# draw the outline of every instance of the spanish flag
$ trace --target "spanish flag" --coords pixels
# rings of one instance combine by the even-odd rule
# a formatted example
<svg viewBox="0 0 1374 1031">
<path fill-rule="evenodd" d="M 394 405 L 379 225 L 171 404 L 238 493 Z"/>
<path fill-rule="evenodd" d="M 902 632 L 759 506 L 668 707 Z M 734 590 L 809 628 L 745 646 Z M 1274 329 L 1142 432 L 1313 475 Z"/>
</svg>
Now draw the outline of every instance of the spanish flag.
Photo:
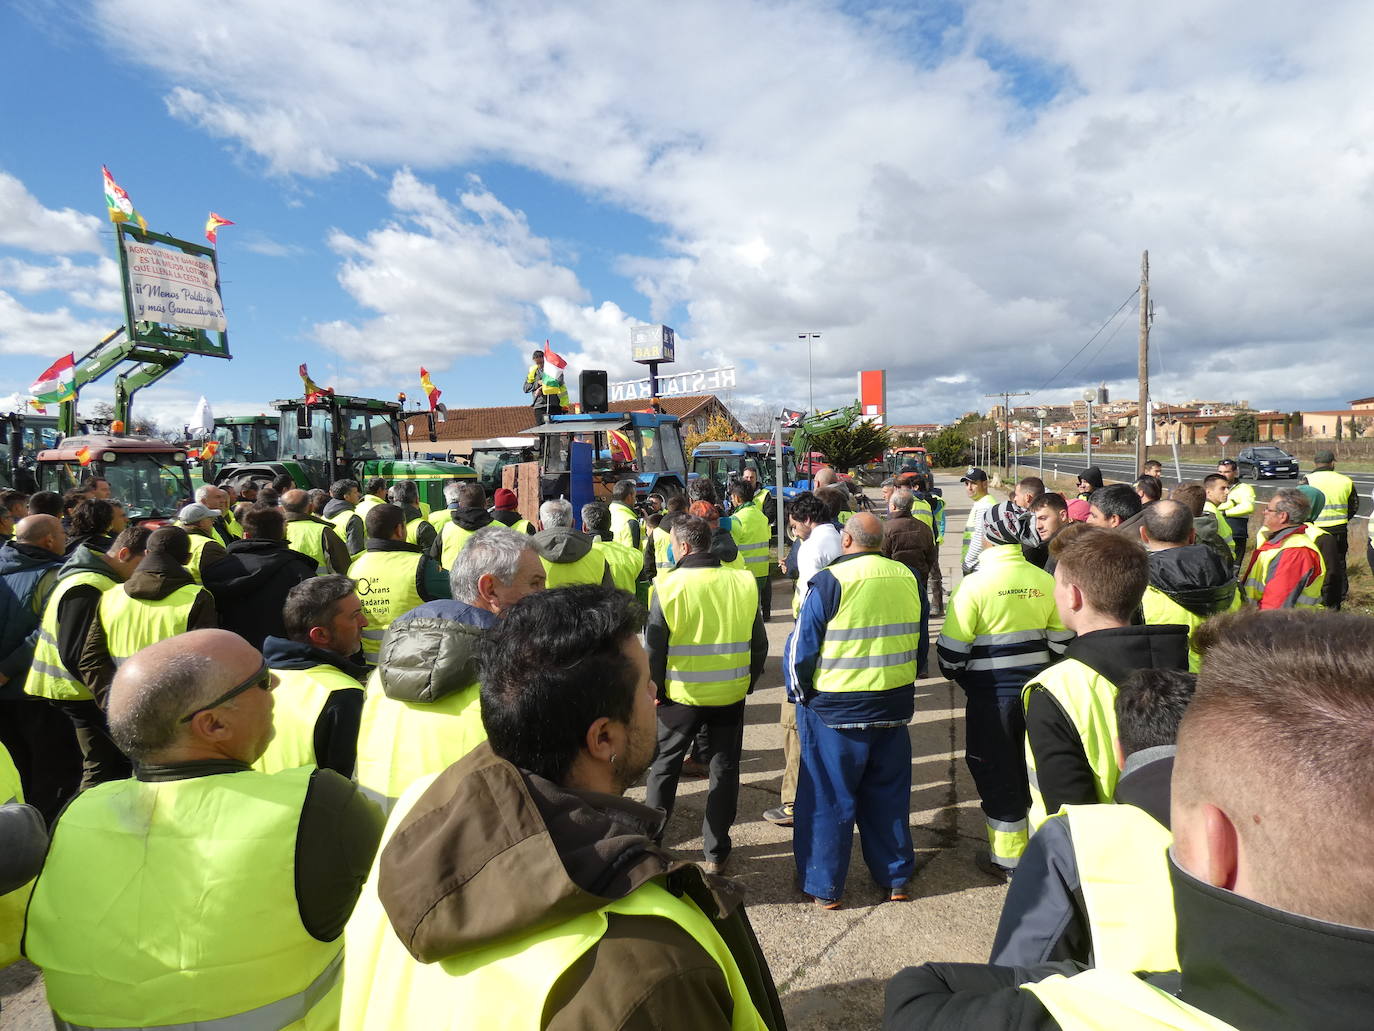
<svg viewBox="0 0 1374 1031">
<path fill-rule="evenodd" d="M 200 449 L 198 457 L 202 463 L 211 461 L 217 453 L 219 446 L 218 442 L 214 440 L 207 441 Z"/>
<path fill-rule="evenodd" d="M 303 383 L 306 404 L 312 404 L 326 396 L 331 396 L 335 393 L 333 388 L 321 388 L 310 378 L 306 363 L 301 363 L 298 371 Z"/>
<path fill-rule="evenodd" d="M 420 383 L 428 399 L 430 410 L 435 411 L 442 393 L 433 383 L 426 369 L 422 366 L 419 371 L 420 373 Z"/>
<path fill-rule="evenodd" d="M 633 462 L 635 458 L 634 447 L 630 438 L 622 432 L 617 430 L 608 430 L 609 444 L 612 456 L 626 462 Z"/>
<path fill-rule="evenodd" d="M 205 235 L 208 241 L 217 246 L 217 232 L 220 227 L 234 225 L 235 223 L 220 216 L 213 212 L 209 213 L 205 226 Z"/>
<path fill-rule="evenodd" d="M 94 455 L 89 446 L 84 446 L 75 453 L 80 465 L 84 467 L 89 465 L 94 460 Z"/>
</svg>

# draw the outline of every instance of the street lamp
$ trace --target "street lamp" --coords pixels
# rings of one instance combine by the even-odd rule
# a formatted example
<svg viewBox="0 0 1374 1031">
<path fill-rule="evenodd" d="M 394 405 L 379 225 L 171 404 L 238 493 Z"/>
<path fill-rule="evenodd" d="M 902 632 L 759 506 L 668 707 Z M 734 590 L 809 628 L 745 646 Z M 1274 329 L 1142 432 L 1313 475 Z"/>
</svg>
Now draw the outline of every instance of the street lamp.
<svg viewBox="0 0 1374 1031">
<path fill-rule="evenodd" d="M 984 432 L 984 467 L 991 465 L 992 432 L 991 429 Z"/>
<path fill-rule="evenodd" d="M 803 333 L 798 334 L 798 338 L 807 340 L 808 352 L 808 390 L 810 411 L 814 414 L 815 410 L 812 377 L 812 341 L 820 338 L 821 334 L 814 332 Z"/>
<path fill-rule="evenodd" d="M 1087 421 L 1087 430 L 1085 439 L 1086 457 L 1086 465 L 1092 466 L 1092 404 L 1095 397 L 1095 391 L 1090 389 L 1084 392 L 1083 397 L 1086 403 Z"/>
<path fill-rule="evenodd" d="M 1047 416 L 1047 411 L 1043 408 L 1037 409 L 1037 416 L 1039 423 L 1039 434 L 1038 438 L 1039 456 L 1039 475 L 1043 481 L 1044 469 L 1044 422 Z"/>
</svg>

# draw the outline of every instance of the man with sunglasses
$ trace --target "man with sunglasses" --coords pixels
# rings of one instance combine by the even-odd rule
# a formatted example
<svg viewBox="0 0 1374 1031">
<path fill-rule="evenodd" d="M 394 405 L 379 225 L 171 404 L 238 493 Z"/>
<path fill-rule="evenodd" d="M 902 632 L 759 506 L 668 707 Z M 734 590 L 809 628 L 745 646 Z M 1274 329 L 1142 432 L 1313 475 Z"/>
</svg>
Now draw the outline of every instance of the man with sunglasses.
<svg viewBox="0 0 1374 1031">
<path fill-rule="evenodd" d="M 34 890 L 27 919 L 26 953 L 44 971 L 49 1003 L 62 1026 L 121 1027 L 210 1024 L 235 1018 L 235 1026 L 333 1026 L 338 1017 L 342 935 L 381 837 L 382 817 L 352 783 L 331 770 L 306 767 L 267 774 L 251 769 L 271 739 L 274 677 L 258 651 L 231 631 L 198 630 L 153 644 L 122 662 L 109 693 L 108 714 L 112 737 L 134 764 L 134 777 L 90 788 L 67 807 L 55 828 L 46 866 Z"/>
</svg>

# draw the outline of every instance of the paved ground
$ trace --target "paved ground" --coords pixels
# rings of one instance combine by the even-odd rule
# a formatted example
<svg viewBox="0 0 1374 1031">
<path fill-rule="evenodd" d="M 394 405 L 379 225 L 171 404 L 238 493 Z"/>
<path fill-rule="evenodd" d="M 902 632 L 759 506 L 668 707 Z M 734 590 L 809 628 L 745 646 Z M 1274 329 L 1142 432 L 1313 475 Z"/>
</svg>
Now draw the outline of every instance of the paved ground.
<svg viewBox="0 0 1374 1031">
<path fill-rule="evenodd" d="M 779 583 L 769 632 L 772 657 L 763 683 L 748 702 L 740 806 L 729 873 L 748 886 L 752 921 L 772 969 L 793 1031 L 874 1028 L 880 1025 L 884 984 L 899 968 L 929 960 L 986 961 L 1005 890 L 973 866 L 973 853 L 986 845 L 981 814 L 963 760 L 962 697 L 957 687 L 937 677 L 918 683 L 917 712 L 910 729 L 913 746 L 911 824 L 919 857 L 910 903 L 887 903 L 866 873 L 855 837 L 843 909 L 821 912 L 794 888 L 790 830 L 769 825 L 759 814 L 778 803 L 782 764 L 782 735 L 778 720 L 783 697 L 778 659 L 791 624 L 788 592 Z M 36 970 L 23 964 L 0 973 L 1 1027 L 7 1031 L 51 1030 Z M 683 779 L 666 844 L 699 856 L 705 781 Z M 956 482 L 947 486 L 949 529 L 941 559 L 948 589 L 957 580 L 959 543 L 968 502 Z M 932 621 L 932 642 L 938 634 L 939 619 Z M 642 799 L 642 787 L 631 792 Z"/>
</svg>

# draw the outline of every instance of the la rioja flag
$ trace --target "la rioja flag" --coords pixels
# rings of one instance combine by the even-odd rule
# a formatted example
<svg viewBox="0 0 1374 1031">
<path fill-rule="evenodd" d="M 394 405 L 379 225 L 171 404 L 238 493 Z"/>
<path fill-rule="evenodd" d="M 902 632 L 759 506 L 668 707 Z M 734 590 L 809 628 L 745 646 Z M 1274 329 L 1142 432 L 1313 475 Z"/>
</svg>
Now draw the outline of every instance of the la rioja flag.
<svg viewBox="0 0 1374 1031">
<path fill-rule="evenodd" d="M 74 355 L 70 353 L 54 363 L 30 386 L 29 391 L 39 403 L 61 403 L 71 400 L 76 396 L 74 377 Z"/>
</svg>

